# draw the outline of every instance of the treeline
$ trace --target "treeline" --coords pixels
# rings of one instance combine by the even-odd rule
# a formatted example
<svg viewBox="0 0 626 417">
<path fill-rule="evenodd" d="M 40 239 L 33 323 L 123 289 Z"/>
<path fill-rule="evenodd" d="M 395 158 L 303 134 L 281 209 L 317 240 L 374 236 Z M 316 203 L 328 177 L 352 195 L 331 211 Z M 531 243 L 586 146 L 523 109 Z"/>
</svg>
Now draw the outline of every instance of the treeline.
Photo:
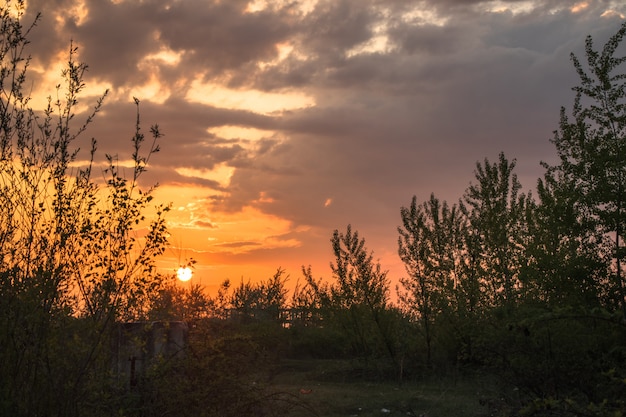
<svg viewBox="0 0 626 417">
<path fill-rule="evenodd" d="M 269 392 L 256 382 L 284 357 L 348 359 L 360 376 L 405 381 L 433 374 L 492 375 L 500 381 L 499 414 L 620 416 L 626 412 L 626 307 L 624 275 L 624 183 L 626 172 L 626 76 L 622 67 L 626 58 L 615 56 L 626 32 L 626 24 L 597 52 L 591 38 L 587 39 L 584 63 L 571 56 L 581 80 L 570 115 L 563 109 L 553 140 L 560 162 L 548 166 L 534 193 L 523 193 L 514 171 L 516 162 L 501 154 L 496 162 L 485 160 L 476 164 L 475 178 L 458 202 L 450 204 L 433 196 L 421 204 L 416 198 L 400 210 L 397 250 L 407 270 L 396 289 L 359 234 L 348 225 L 344 231 L 336 230 L 330 240 L 334 256 L 331 277 L 318 277 L 306 266 L 293 292 L 286 291 L 286 273 L 281 269 L 261 283 L 225 281 L 216 296 L 209 297 L 197 285 L 185 290 L 175 286 L 173 277 L 159 275 L 154 263 L 167 244 L 165 205 L 149 220 L 144 214 L 152 199 L 151 189 L 141 189 L 139 180 L 151 155 L 158 150 L 159 128 L 153 125 L 147 140 L 138 117 L 131 137 L 131 175 L 125 176 L 116 155 L 105 155 L 104 179 L 92 172 L 99 158 L 95 139 L 81 152 L 82 135 L 103 104 L 105 93 L 82 124 L 74 121 L 87 65 L 76 62 L 76 48 L 70 46 L 63 82 L 42 113 L 30 108 L 27 47 L 29 34 L 38 21 L 23 24 L 25 2 L 17 0 L 0 7 L 0 321 L 0 415 L 22 416 L 277 415 L 296 404 L 294 399 Z M 136 320 L 187 320 L 191 325 L 187 355 L 182 360 L 159 360 L 147 367 L 142 380 L 132 388 L 116 373 L 113 350 L 120 322 Z M 399 303 L 389 300 L 395 290 Z"/>
<path fill-rule="evenodd" d="M 451 204 L 433 195 L 421 204 L 414 196 L 408 207 L 401 207 L 398 231 L 398 253 L 407 271 L 397 288 L 391 289 L 389 277 L 365 246 L 365 240 L 348 225 L 344 233 L 336 229 L 330 241 L 334 255 L 331 279 L 315 278 L 310 268 L 303 268 L 301 280 L 289 298 L 285 286 L 286 277 L 281 269 L 270 279 L 255 285 L 243 281 L 232 289 L 227 280 L 216 297 L 194 306 L 180 299 L 169 307 L 192 307 L 186 314 L 199 317 L 226 317 L 246 323 L 289 323 L 282 336 L 290 348 L 282 353 L 318 357 L 347 357 L 360 359 L 360 369 L 401 380 L 435 372 L 481 372 L 495 374 L 512 395 L 503 400 L 511 411 L 535 415 L 622 415 L 626 410 L 626 295 L 624 271 L 626 216 L 626 74 L 623 67 L 626 57 L 615 56 L 626 32 L 626 24 L 598 52 L 591 38 L 587 38 L 584 61 L 571 57 L 580 81 L 570 115 L 562 108 L 560 122 L 552 140 L 559 159 L 555 165 L 542 164 L 546 171 L 533 192 L 524 193 L 515 173 L 515 162 L 501 153 L 496 161 L 485 160 L 476 164 L 475 176 L 459 201 Z M 390 292 L 396 290 L 399 303 L 390 303 Z"/>
</svg>

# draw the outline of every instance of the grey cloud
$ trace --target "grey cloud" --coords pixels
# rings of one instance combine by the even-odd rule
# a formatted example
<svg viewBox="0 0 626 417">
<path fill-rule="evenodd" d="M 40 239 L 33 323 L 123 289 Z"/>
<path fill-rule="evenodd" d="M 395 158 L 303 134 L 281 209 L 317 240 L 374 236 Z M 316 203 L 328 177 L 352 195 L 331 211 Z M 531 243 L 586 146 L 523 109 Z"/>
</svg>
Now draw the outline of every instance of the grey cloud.
<svg viewBox="0 0 626 417">
<path fill-rule="evenodd" d="M 430 24 L 418 25 L 404 25 L 395 25 L 389 32 L 390 40 L 399 47 L 401 53 L 411 55 L 417 53 L 424 53 L 430 55 L 439 55 L 452 53 L 462 48 L 471 47 L 472 38 L 471 33 L 468 37 L 467 28 L 459 25 L 450 25 L 442 26 Z"/>
<path fill-rule="evenodd" d="M 356 219 L 363 213 L 363 222 L 370 212 L 364 208 L 376 201 L 397 201 L 419 191 L 425 199 L 430 191 L 457 189 L 445 196 L 459 197 L 472 176 L 473 162 L 487 156 L 494 158 L 501 149 L 511 158 L 518 157 L 518 168 L 523 171 L 526 186 L 530 188 L 541 172 L 538 166 L 540 160 L 550 158 L 552 150 L 548 140 L 556 124 L 559 105 L 570 104 L 570 88 L 576 81 L 566 50 L 574 33 L 579 41 L 585 37 L 584 28 L 557 31 L 549 28 L 555 16 L 533 16 L 537 21 L 527 26 L 527 31 L 535 33 L 542 28 L 546 43 L 553 47 L 543 47 L 520 37 L 524 32 L 519 24 L 507 32 L 505 24 L 486 26 L 482 15 L 476 15 L 474 25 L 449 38 L 454 42 L 467 33 L 483 36 L 469 49 L 442 46 L 434 49 L 422 48 L 418 57 L 411 59 L 398 53 L 354 58 L 352 71 L 334 71 L 332 81 L 319 80 L 318 108 L 301 112 L 286 120 L 283 126 L 293 133 L 293 151 L 291 155 L 312 175 L 279 179 L 258 177 L 251 183 L 242 171 L 239 185 L 250 184 L 253 189 L 291 189 L 283 206 L 280 202 L 272 208 L 303 223 L 313 216 L 325 194 L 341 195 L 351 200 L 346 208 Z M 561 25 L 572 27 L 584 20 L 569 12 L 559 16 Z M 501 34 L 527 47 L 499 42 Z M 296 132 L 308 135 L 301 138 Z"/>
<path fill-rule="evenodd" d="M 186 74 L 206 72 L 208 77 L 223 75 L 225 71 L 240 71 L 253 72 L 257 60 L 270 60 L 277 56 L 276 44 L 290 36 L 292 23 L 287 10 L 276 10 L 258 13 L 243 13 L 248 1 L 231 1 L 225 2 L 193 0 L 185 1 L 171 1 L 153 0 L 140 2 L 124 1 L 117 4 L 108 1 L 90 0 L 84 5 L 89 12 L 86 20 L 79 25 L 77 21 L 61 13 L 63 25 L 57 33 L 53 30 L 57 13 L 76 2 L 56 0 L 55 2 L 34 2 L 28 6 L 31 11 L 40 10 L 44 13 L 40 25 L 45 29 L 40 36 L 41 53 L 37 54 L 43 59 L 51 59 L 53 54 L 67 47 L 71 38 L 81 45 L 81 59 L 89 63 L 93 76 L 113 82 L 114 86 L 135 85 L 146 81 L 149 74 L 139 70 L 138 65 L 144 56 L 157 52 L 164 46 L 183 53 L 181 62 L 175 70 L 163 65 L 161 76 L 173 80 Z"/>
<path fill-rule="evenodd" d="M 162 104 L 141 101 L 139 109 L 143 132 L 149 136 L 149 126 L 158 123 L 163 134 L 162 148 L 174 153 L 168 160 L 173 166 L 180 166 L 183 159 L 179 159 L 175 149 L 181 151 L 184 160 L 208 156 L 219 162 L 235 157 L 240 150 L 234 142 L 218 138 L 207 132 L 208 128 L 230 125 L 241 125 L 263 129 L 272 129 L 278 122 L 271 117 L 246 111 L 223 109 L 210 106 L 187 103 L 179 98 L 173 98 Z M 123 148 L 125 143 L 129 143 L 134 131 L 136 116 L 136 108 L 133 102 L 119 103 L 107 107 L 106 100 L 104 111 L 96 116 L 91 133 L 102 140 L 103 151 L 111 153 L 115 148 Z M 208 153 L 206 146 L 217 153 Z"/>
<path fill-rule="evenodd" d="M 340 56 L 345 51 L 371 38 L 373 25 L 378 19 L 374 9 L 370 8 L 367 1 L 357 2 L 346 0 L 331 1 L 325 0 L 319 2 L 314 11 L 302 22 L 303 26 L 301 45 L 305 52 L 313 52 L 323 59 L 327 54 L 336 59 L 336 55 L 338 51 Z"/>
<path fill-rule="evenodd" d="M 193 221 L 193 225 L 201 228 L 210 229 L 214 229 L 218 227 L 213 223 L 205 221 L 195 220 L 197 221 Z"/>
<path fill-rule="evenodd" d="M 160 27 L 160 40 L 172 49 L 189 51 L 182 65 L 206 71 L 211 75 L 219 75 L 222 71 L 243 69 L 250 70 L 250 65 L 260 60 L 271 60 L 277 56 L 276 43 L 288 38 L 291 31 L 290 19 L 287 13 L 280 10 L 250 14 L 243 11 L 247 2 L 189 2 L 176 2 L 162 17 L 163 21 Z"/>
<path fill-rule="evenodd" d="M 114 86 L 139 84 L 147 81 L 147 75 L 138 70 L 138 64 L 145 55 L 159 51 L 159 46 L 154 39 L 154 10 L 147 2 L 123 2 L 116 4 L 107 1 L 89 0 L 85 4 L 89 12 L 85 22 L 79 26 L 73 20 L 66 21 L 63 31 L 72 34 L 81 46 L 81 59 L 88 63 L 94 76 L 112 82 Z"/>
</svg>

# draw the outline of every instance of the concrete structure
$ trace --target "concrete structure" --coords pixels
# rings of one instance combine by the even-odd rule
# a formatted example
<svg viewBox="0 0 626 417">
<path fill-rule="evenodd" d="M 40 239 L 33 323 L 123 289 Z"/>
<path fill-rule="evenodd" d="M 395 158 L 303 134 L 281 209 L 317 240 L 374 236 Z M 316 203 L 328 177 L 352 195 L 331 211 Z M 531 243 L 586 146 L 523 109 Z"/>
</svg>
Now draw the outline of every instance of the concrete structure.
<svg viewBox="0 0 626 417">
<path fill-rule="evenodd" d="M 145 373 L 148 366 L 159 360 L 167 360 L 184 356 L 187 343 L 188 327 L 186 322 L 178 321 L 157 321 L 153 322 L 141 322 L 119 323 L 117 334 L 114 340 L 114 371 L 120 381 L 128 381 L 130 387 L 136 385 L 138 378 Z"/>
</svg>

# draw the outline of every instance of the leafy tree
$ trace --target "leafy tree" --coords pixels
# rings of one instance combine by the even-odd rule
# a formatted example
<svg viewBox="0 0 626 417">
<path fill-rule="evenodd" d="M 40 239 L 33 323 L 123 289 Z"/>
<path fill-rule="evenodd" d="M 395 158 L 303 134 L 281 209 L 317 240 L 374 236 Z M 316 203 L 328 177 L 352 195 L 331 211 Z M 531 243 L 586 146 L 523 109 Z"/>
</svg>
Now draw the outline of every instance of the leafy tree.
<svg viewBox="0 0 626 417">
<path fill-rule="evenodd" d="M 298 282 L 293 290 L 290 304 L 291 318 L 291 324 L 298 326 L 312 326 L 320 324 L 322 317 L 322 309 L 324 302 L 318 295 L 328 293 L 325 291 L 320 291 L 320 284 L 313 277 L 310 265 L 308 268 L 302 267 L 302 272 L 306 282 L 302 285 Z"/>
<path fill-rule="evenodd" d="M 217 294 L 208 300 L 209 315 L 216 318 L 221 319 L 227 319 L 229 316 L 230 305 L 229 294 L 231 288 L 231 284 L 229 279 L 225 279 L 219 286 Z"/>
<path fill-rule="evenodd" d="M 389 283 L 386 271 L 382 271 L 380 264 L 374 261 L 372 253 L 368 252 L 363 238 L 348 225 L 344 234 L 335 229 L 332 236 L 331 243 L 335 259 L 331 265 L 334 281 L 319 296 L 325 303 L 334 320 L 338 321 L 350 336 L 353 352 L 365 358 L 377 354 L 383 354 L 395 359 L 395 355 L 391 336 L 384 317 L 389 304 Z"/>
<path fill-rule="evenodd" d="M 501 306 L 509 306 L 515 303 L 524 287 L 519 275 L 519 270 L 523 262 L 523 241 L 519 239 L 525 235 L 524 213 L 529 198 L 520 192 L 521 186 L 514 171 L 516 160 L 508 161 L 504 154 L 500 153 L 497 163 L 491 163 L 486 158 L 483 164 L 477 163 L 475 173 L 477 182 L 472 184 L 466 191 L 460 206 L 462 213 L 467 217 L 473 246 L 472 253 L 478 257 L 473 263 L 480 268 L 481 275 L 480 279 L 484 282 L 486 295 L 492 305 Z"/>
<path fill-rule="evenodd" d="M 164 252 L 166 241 L 166 228 L 163 214 L 169 210 L 169 206 L 157 207 L 157 219 L 149 224 L 147 235 L 140 239 L 136 234 L 136 229 L 145 227 L 145 211 L 152 200 L 151 189 L 144 191 L 139 188 L 138 178 L 145 170 L 150 155 L 159 150 L 156 142 L 161 135 L 156 126 L 151 129 L 153 141 L 147 156 L 143 156 L 140 150 L 145 138 L 140 129 L 139 113 L 137 113 L 136 133 L 132 140 L 134 150 L 132 157 L 134 166 L 131 180 L 125 178 L 120 171 L 116 156 L 106 155 L 109 165 L 105 172 L 108 177 L 105 197 L 101 199 L 95 184 L 87 185 L 95 192 L 89 196 L 83 195 L 88 201 L 78 227 L 76 254 L 72 258 L 75 281 L 81 295 L 77 308 L 82 314 L 99 320 L 108 319 L 107 315 L 128 320 L 145 316 L 150 294 L 158 290 L 162 280 L 157 276 L 154 258 Z"/>
<path fill-rule="evenodd" d="M 155 219 L 147 220 L 143 214 L 152 197 L 151 190 L 140 190 L 139 179 L 146 168 L 150 155 L 158 151 L 157 141 L 161 135 L 156 125 L 151 129 L 152 143 L 144 154 L 145 139 L 138 116 L 132 141 L 134 165 L 130 179 L 123 177 L 115 156 L 107 156 L 108 166 L 103 185 L 93 179 L 93 169 L 97 148 L 95 139 L 86 153 L 79 150 L 79 139 L 102 106 L 104 94 L 82 124 L 75 124 L 75 109 L 84 86 L 83 76 L 88 66 L 76 61 L 77 48 L 70 46 L 68 63 L 63 73 L 64 84 L 57 87 L 56 99 L 49 98 L 47 107 L 42 113 L 31 108 L 27 75 L 30 59 L 26 54 L 27 38 L 39 19 L 25 26 L 22 21 L 25 10 L 25 1 L 7 1 L 0 8 L 0 189 L 0 360 L 4 365 L 0 371 L 0 414 L 18 416 L 41 415 L 86 415 L 94 385 L 106 386 L 110 369 L 108 336 L 117 319 L 139 317 L 145 314 L 148 299 L 160 285 L 162 279 L 156 272 L 153 259 L 163 252 L 166 236 L 163 216 L 168 207 L 158 207 Z"/>
<path fill-rule="evenodd" d="M 268 320 L 280 323 L 284 320 L 283 312 L 286 308 L 286 293 L 285 284 L 288 278 L 284 276 L 285 271 L 279 267 L 275 274 L 266 281 L 262 281 L 257 284 L 246 283 L 242 280 L 239 286 L 235 288 L 230 298 L 230 303 L 231 307 L 244 321 L 248 321 L 252 319 L 261 320 Z"/>
<path fill-rule="evenodd" d="M 560 161 L 558 165 L 548 168 L 549 173 L 571 181 L 571 191 L 579 195 L 579 213 L 593 220 L 589 226 L 600 230 L 612 237 L 610 256 L 614 262 L 613 284 L 608 288 L 613 301 L 626 316 L 626 290 L 623 277 L 624 231 L 626 220 L 623 213 L 625 208 L 626 148 L 626 74 L 620 72 L 626 59 L 615 55 L 626 33 L 626 23 L 614 34 L 599 52 L 595 50 L 591 36 L 587 37 L 585 46 L 586 66 L 572 53 L 571 58 L 580 79 L 580 85 L 573 88 L 576 93 L 571 120 L 562 107 L 559 128 L 553 139 Z"/>
<path fill-rule="evenodd" d="M 418 206 L 414 196 L 409 208 L 401 207 L 402 227 L 398 228 L 399 236 L 399 255 L 405 266 L 408 277 L 399 279 L 403 291 L 399 291 L 400 301 L 410 313 L 418 319 L 426 343 L 427 363 L 431 362 L 433 336 L 433 328 L 436 318 L 445 311 L 451 312 L 459 307 L 455 292 L 460 286 L 462 254 L 463 250 L 463 221 L 456 206 L 449 207 L 446 202 L 441 202 L 432 194 L 429 200 Z"/>
<path fill-rule="evenodd" d="M 271 319 L 277 322 L 281 323 L 285 320 L 283 314 L 287 306 L 286 301 L 287 292 L 285 285 L 289 277 L 290 276 L 285 276 L 285 270 L 281 268 L 278 268 L 273 276 L 259 284 L 262 302 L 261 308 L 266 312 L 265 314 Z"/>
<path fill-rule="evenodd" d="M 166 281 L 156 295 L 150 301 L 150 308 L 147 317 L 151 320 L 177 320 L 194 321 L 208 317 L 210 312 L 211 300 L 206 294 L 203 287 L 197 284 L 191 285 L 188 289 L 180 286 L 176 281 L 176 278 L 172 275 Z"/>
<path fill-rule="evenodd" d="M 538 202 L 526 202 L 526 225 L 524 262 L 520 262 L 519 280 L 532 290 L 524 304 L 520 304 L 501 321 L 493 320 L 493 325 L 482 341 L 483 352 L 494 352 L 487 358 L 499 364 L 500 376 L 518 388 L 520 415 L 623 415 L 625 388 L 622 370 L 626 361 L 625 350 L 623 259 L 625 144 L 626 123 L 624 58 L 614 56 L 626 32 L 626 22 L 599 52 L 594 49 L 592 38 L 588 37 L 585 44 L 586 66 L 572 54 L 573 64 L 580 78 L 580 85 L 574 88 L 576 96 L 570 118 L 562 107 L 559 127 L 553 139 L 560 161 L 555 167 L 544 163 L 547 172 L 537 186 Z"/>
<path fill-rule="evenodd" d="M 331 267 L 336 283 L 331 289 L 333 300 L 339 305 L 346 308 L 358 305 L 364 305 L 374 312 L 384 309 L 388 302 L 389 285 L 386 271 L 382 271 L 379 263 L 374 263 L 373 254 L 369 253 L 365 246 L 365 240 L 360 238 L 358 232 L 353 232 L 349 224 L 345 234 L 335 230 L 331 239 L 332 248 L 335 258 L 335 263 L 331 263 Z"/>
<path fill-rule="evenodd" d="M 553 307 L 581 306 L 591 308 L 602 304 L 605 297 L 603 288 L 608 272 L 607 256 L 604 250 L 606 238 L 602 231 L 595 227 L 595 222 L 581 204 L 582 197 L 576 190 L 575 180 L 561 172 L 548 171 L 543 180 L 538 180 L 537 190 L 538 202 L 530 202 L 527 209 L 528 240 L 525 253 L 527 262 L 522 269 L 523 281 L 533 286 L 532 299 Z"/>
</svg>

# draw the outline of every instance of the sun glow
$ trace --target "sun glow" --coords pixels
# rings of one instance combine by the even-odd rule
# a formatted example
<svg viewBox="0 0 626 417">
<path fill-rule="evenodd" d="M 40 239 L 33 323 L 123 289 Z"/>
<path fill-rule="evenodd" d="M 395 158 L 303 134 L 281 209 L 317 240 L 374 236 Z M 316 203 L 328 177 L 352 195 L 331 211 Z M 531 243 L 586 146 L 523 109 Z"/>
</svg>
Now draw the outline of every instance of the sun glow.
<svg viewBox="0 0 626 417">
<path fill-rule="evenodd" d="M 207 132 L 215 135 L 222 138 L 227 139 L 242 139 L 254 141 L 270 136 L 274 133 L 273 132 L 254 128 L 243 127 L 228 125 L 224 126 L 213 128 L 208 129 Z"/>
<path fill-rule="evenodd" d="M 190 101 L 213 106 L 232 109 L 252 111 L 265 114 L 292 109 L 311 107 L 316 104 L 314 99 L 304 94 L 291 92 L 275 93 L 265 92 L 258 90 L 235 90 L 227 88 L 219 84 L 211 83 L 204 83 L 199 79 L 193 81 L 189 90 L 185 98 Z"/>
<path fill-rule="evenodd" d="M 154 198 L 163 201 L 177 201 L 186 203 L 177 205 L 167 214 L 168 228 L 173 236 L 183 236 L 188 247 L 194 247 L 197 251 L 194 255 L 195 260 L 203 253 L 236 255 L 261 250 L 299 247 L 302 242 L 294 235 L 295 229 L 293 223 L 287 219 L 263 212 L 261 206 L 272 203 L 272 197 L 261 191 L 253 202 L 253 206 L 247 205 L 236 211 L 227 210 L 223 211 L 211 204 L 211 198 L 207 198 L 207 194 L 216 196 L 203 186 L 188 184 L 164 184 L 155 191 Z"/>
<path fill-rule="evenodd" d="M 571 8 L 571 12 L 573 13 L 577 13 L 580 12 L 589 7 L 589 3 L 585 2 L 581 2 L 576 4 Z"/>
<path fill-rule="evenodd" d="M 499 0 L 494 2 L 490 3 L 487 10 L 493 13 L 512 13 L 513 15 L 530 13 L 536 7 L 535 2 L 531 1 L 520 1 L 515 3 L 504 1 Z"/>
<path fill-rule="evenodd" d="M 266 10 L 272 6 L 277 7 L 285 7 L 289 6 L 290 9 L 296 10 L 303 15 L 306 15 L 313 11 L 319 0 L 301 0 L 297 2 L 293 2 L 289 0 L 252 0 L 248 2 L 244 13 L 257 13 Z"/>
<path fill-rule="evenodd" d="M 215 181 L 222 187 L 226 187 L 229 185 L 235 170 L 235 168 L 227 166 L 226 164 L 220 164 L 211 169 L 180 168 L 176 168 L 175 172 L 184 177 L 201 179 Z"/>
<path fill-rule="evenodd" d="M 189 281 L 192 277 L 193 274 L 191 268 L 187 267 L 179 267 L 177 271 L 177 277 L 180 281 L 185 282 Z"/>
<path fill-rule="evenodd" d="M 621 19 L 625 19 L 626 17 L 625 15 L 614 10 L 610 9 L 602 13 L 601 17 L 617 17 Z"/>
</svg>

